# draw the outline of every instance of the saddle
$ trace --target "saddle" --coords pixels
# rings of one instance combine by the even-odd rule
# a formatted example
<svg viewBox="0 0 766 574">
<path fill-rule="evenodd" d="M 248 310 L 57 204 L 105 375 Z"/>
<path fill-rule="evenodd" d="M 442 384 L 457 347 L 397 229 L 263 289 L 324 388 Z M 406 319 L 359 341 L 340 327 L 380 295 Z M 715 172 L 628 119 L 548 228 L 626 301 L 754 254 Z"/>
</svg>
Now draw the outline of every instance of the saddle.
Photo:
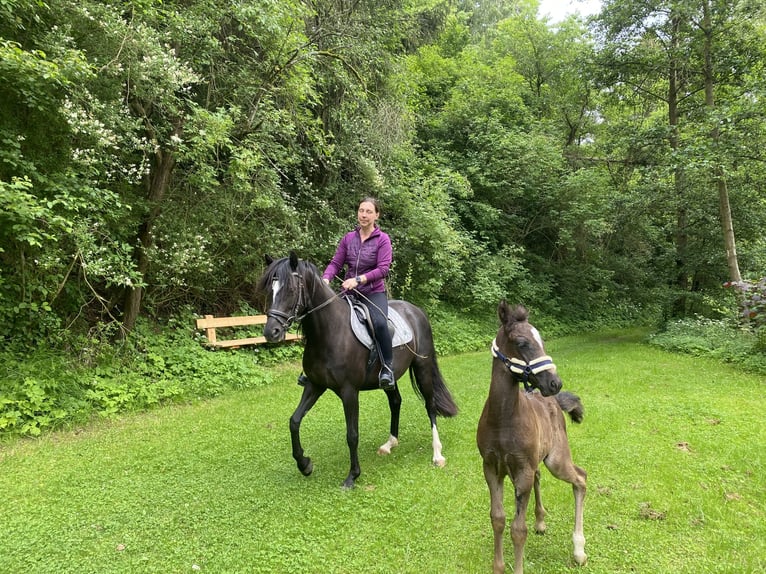
<svg viewBox="0 0 766 574">
<path fill-rule="evenodd" d="M 358 340 L 371 351 L 375 351 L 376 347 L 374 338 L 372 334 L 372 325 L 368 310 L 366 306 L 351 297 L 345 297 L 351 309 L 350 318 L 351 329 Z M 389 330 L 392 334 L 392 347 L 400 346 L 410 342 L 413 336 L 412 329 L 403 317 L 393 308 L 389 306 L 387 314 Z"/>
</svg>

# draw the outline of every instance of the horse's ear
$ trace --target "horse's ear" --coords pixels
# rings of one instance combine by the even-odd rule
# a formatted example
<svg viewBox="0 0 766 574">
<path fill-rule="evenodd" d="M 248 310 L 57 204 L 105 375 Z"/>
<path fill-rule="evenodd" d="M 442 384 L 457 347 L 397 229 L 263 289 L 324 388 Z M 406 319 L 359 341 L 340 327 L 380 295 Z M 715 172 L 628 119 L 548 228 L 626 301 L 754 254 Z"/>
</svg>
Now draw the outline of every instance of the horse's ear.
<svg viewBox="0 0 766 574">
<path fill-rule="evenodd" d="M 299 262 L 299 260 L 297 254 L 293 251 L 291 251 L 289 257 L 290 265 L 294 272 L 295 270 L 296 272 Z"/>
<path fill-rule="evenodd" d="M 273 264 L 274 258 L 268 254 L 265 254 L 264 257 L 266 265 L 267 266 L 271 265 L 272 262 Z"/>
</svg>

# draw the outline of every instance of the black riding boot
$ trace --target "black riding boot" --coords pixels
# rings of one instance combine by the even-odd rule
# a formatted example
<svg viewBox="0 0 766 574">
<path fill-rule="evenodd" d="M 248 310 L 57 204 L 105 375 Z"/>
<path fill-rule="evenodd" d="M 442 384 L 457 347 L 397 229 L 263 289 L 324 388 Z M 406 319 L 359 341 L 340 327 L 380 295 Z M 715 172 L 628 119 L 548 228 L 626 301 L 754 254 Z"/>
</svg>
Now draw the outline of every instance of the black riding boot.
<svg viewBox="0 0 766 574">
<path fill-rule="evenodd" d="M 392 369 L 388 364 L 384 364 L 380 371 L 379 376 L 379 387 L 384 390 L 390 390 L 395 388 L 395 384 L 394 375 Z"/>
</svg>

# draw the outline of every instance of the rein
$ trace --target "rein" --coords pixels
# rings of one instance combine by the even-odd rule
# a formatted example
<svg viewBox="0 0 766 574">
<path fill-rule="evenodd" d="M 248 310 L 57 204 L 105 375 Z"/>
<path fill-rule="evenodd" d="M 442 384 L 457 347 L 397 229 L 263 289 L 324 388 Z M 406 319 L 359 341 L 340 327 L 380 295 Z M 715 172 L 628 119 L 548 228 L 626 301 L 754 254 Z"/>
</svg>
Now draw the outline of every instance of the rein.
<svg viewBox="0 0 766 574">
<path fill-rule="evenodd" d="M 546 355 L 541 356 L 530 362 L 515 358 L 509 358 L 502 353 L 496 343 L 496 339 L 494 339 L 491 346 L 491 352 L 494 357 L 499 359 L 509 370 L 514 375 L 522 380 L 526 392 L 531 392 L 533 388 L 529 382 L 530 376 L 534 376 L 543 371 L 548 370 L 553 370 L 556 368 L 551 357 Z"/>
</svg>

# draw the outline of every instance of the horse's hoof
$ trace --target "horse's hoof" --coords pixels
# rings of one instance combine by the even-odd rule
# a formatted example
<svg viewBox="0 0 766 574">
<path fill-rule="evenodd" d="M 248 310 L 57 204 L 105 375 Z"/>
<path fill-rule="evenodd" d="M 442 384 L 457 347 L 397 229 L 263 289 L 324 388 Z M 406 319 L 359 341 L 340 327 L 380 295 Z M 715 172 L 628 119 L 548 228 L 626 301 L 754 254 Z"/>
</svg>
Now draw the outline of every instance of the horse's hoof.
<svg viewBox="0 0 766 574">
<path fill-rule="evenodd" d="M 344 490 L 349 490 L 355 488 L 355 482 L 352 478 L 347 478 L 340 487 Z"/>
<path fill-rule="evenodd" d="M 312 474 L 313 470 L 313 462 L 309 459 L 308 458 L 306 463 L 302 465 L 298 465 L 298 467 L 300 471 L 304 476 L 308 476 Z"/>
<path fill-rule="evenodd" d="M 587 555 L 583 552 L 584 553 L 576 554 L 574 555 L 574 559 L 576 563 L 578 566 L 582 566 L 586 565 L 587 561 Z"/>
<path fill-rule="evenodd" d="M 434 466 L 441 468 L 443 468 L 446 464 L 446 460 L 447 459 L 442 456 L 438 457 L 434 457 L 433 462 Z"/>
<path fill-rule="evenodd" d="M 379 447 L 377 453 L 379 455 L 389 455 L 394 447 L 398 446 L 398 440 L 396 437 L 390 436 L 388 441 L 384 444 Z"/>
</svg>

